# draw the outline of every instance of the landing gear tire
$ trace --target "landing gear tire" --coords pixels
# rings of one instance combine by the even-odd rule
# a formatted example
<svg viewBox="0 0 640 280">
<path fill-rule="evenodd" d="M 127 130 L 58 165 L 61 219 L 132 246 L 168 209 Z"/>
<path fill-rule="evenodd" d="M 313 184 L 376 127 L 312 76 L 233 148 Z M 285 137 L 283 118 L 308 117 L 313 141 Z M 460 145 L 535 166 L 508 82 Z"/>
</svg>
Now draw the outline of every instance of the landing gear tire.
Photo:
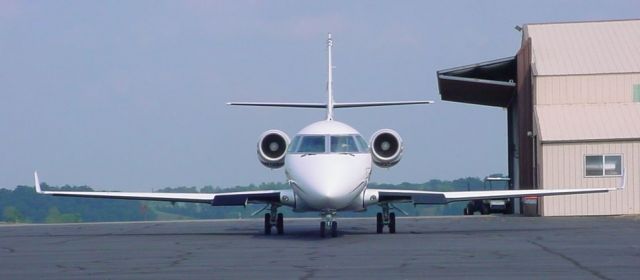
<svg viewBox="0 0 640 280">
<path fill-rule="evenodd" d="M 378 212 L 376 216 L 376 232 L 379 234 L 383 233 L 383 229 L 384 225 L 383 220 L 382 213 Z"/>
<path fill-rule="evenodd" d="M 266 235 L 270 235 L 271 233 L 271 215 L 268 213 L 266 213 L 264 219 L 264 234 Z"/>
<path fill-rule="evenodd" d="M 326 222 L 324 221 L 323 220 L 320 224 L 320 237 L 323 238 L 325 237 L 326 229 Z"/>
<path fill-rule="evenodd" d="M 388 225 L 389 233 L 393 234 L 396 233 L 396 220 L 395 213 L 390 213 L 389 216 L 389 223 Z"/>
<path fill-rule="evenodd" d="M 334 220 L 331 224 L 331 236 L 333 237 L 337 237 L 337 222 L 335 221 Z"/>
<path fill-rule="evenodd" d="M 283 215 L 282 213 L 278 213 L 277 216 L 276 225 L 277 233 L 278 235 L 282 235 L 284 232 L 284 226 Z"/>
</svg>

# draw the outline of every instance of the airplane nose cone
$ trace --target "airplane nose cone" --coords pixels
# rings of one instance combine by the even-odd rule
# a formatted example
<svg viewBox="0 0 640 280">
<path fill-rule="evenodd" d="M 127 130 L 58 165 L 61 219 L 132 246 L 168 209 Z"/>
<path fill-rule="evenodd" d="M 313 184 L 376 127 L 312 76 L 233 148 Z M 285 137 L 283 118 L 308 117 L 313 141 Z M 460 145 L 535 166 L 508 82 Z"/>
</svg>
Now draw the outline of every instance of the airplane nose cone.
<svg viewBox="0 0 640 280">
<path fill-rule="evenodd" d="M 317 210 L 330 209 L 339 210 L 347 208 L 359 194 L 364 186 L 360 184 L 365 181 L 368 175 L 367 170 L 370 166 L 371 159 L 368 154 L 357 155 L 355 156 L 335 154 L 317 154 L 302 157 L 298 155 L 290 155 L 286 158 L 287 166 L 287 173 L 290 179 L 296 183 L 297 195 L 310 207 Z"/>
<path fill-rule="evenodd" d="M 341 187 L 340 185 L 333 182 L 327 182 L 323 184 L 319 184 L 315 189 L 319 190 L 320 195 L 326 199 L 330 200 L 334 200 L 341 197 L 345 195 L 345 188 Z"/>
<path fill-rule="evenodd" d="M 327 178 L 324 178 L 313 181 L 307 183 L 306 191 L 314 192 L 313 196 L 318 208 L 337 209 L 341 209 L 347 206 L 359 193 L 357 189 L 361 188 L 362 178 L 351 178 L 351 180 L 338 180 L 334 177 Z"/>
</svg>

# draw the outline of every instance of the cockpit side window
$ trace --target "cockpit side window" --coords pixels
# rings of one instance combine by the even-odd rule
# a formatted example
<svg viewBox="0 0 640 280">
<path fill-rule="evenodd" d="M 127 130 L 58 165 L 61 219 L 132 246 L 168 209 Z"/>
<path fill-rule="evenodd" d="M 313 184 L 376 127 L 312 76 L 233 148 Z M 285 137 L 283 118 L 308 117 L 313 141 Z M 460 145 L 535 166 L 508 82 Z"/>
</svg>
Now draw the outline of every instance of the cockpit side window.
<svg viewBox="0 0 640 280">
<path fill-rule="evenodd" d="M 296 152 L 301 153 L 324 153 L 325 151 L 325 136 L 302 136 L 301 138 L 299 147 L 297 148 Z"/>
<path fill-rule="evenodd" d="M 289 153 L 296 152 L 298 148 L 300 142 L 301 136 L 295 136 L 291 143 L 289 145 L 288 151 Z"/>
<path fill-rule="evenodd" d="M 359 146 L 361 152 L 365 153 L 368 152 L 369 148 L 368 144 L 360 135 L 356 135 L 353 137 L 355 137 Z"/>
</svg>

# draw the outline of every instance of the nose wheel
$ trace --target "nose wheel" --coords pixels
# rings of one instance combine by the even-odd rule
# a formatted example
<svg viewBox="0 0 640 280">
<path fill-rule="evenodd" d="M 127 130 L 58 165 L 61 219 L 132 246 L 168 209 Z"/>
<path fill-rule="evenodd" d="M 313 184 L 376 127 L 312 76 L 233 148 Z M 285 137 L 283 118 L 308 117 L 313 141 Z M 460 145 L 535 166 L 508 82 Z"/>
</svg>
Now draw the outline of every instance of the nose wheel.
<svg viewBox="0 0 640 280">
<path fill-rule="evenodd" d="M 389 233 L 393 233 L 392 234 L 396 233 L 396 217 L 395 213 L 389 211 L 389 205 L 385 203 L 381 205 L 383 212 L 378 212 L 376 216 L 376 231 L 379 235 L 383 233 L 384 226 L 388 226 Z"/>
<path fill-rule="evenodd" d="M 320 235 L 323 239 L 328 233 L 333 237 L 337 237 L 337 221 L 335 221 L 335 211 L 330 211 L 332 212 L 324 212 L 320 215 L 322 215 L 325 221 L 321 221 L 320 226 Z"/>
<path fill-rule="evenodd" d="M 271 209 L 270 213 L 266 213 L 264 217 L 264 234 L 266 235 L 270 235 L 272 231 L 272 227 L 274 226 L 276 227 L 276 231 L 278 235 L 282 235 L 284 232 L 284 223 L 283 214 L 277 212 L 278 206 L 272 206 Z"/>
</svg>

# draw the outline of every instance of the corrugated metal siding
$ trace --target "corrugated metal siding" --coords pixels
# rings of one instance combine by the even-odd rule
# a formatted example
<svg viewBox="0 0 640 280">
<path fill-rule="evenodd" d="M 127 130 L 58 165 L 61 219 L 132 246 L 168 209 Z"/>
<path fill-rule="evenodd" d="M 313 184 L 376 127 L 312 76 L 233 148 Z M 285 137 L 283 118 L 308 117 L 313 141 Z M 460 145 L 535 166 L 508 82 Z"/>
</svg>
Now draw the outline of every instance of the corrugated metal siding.
<svg viewBox="0 0 640 280">
<path fill-rule="evenodd" d="M 545 197 L 541 202 L 540 213 L 547 216 L 568 215 L 640 214 L 640 140 L 640 103 L 634 101 L 634 87 L 640 83 L 640 20 L 546 24 L 527 24 L 523 33 L 523 42 L 531 42 L 532 50 L 534 122 L 537 137 L 542 143 L 537 145 L 537 181 L 540 188 L 550 188 L 615 187 L 621 177 L 584 177 L 584 156 L 590 154 L 622 154 L 624 167 L 627 173 L 627 190 L 603 194 L 598 194 Z"/>
<path fill-rule="evenodd" d="M 535 77 L 534 82 L 536 91 L 535 98 L 535 104 L 541 105 L 556 104 L 574 104 L 597 103 L 620 103 L 633 102 L 634 86 L 640 84 L 640 73 L 630 73 L 626 74 L 593 75 L 573 76 L 555 76 Z M 637 52 L 640 53 L 640 48 Z"/>
<path fill-rule="evenodd" d="M 527 131 L 533 131 L 533 108 L 531 64 L 531 40 L 527 40 L 523 45 L 516 55 L 517 65 L 517 79 L 516 98 L 515 102 L 517 108 L 515 112 L 517 114 L 516 118 L 518 130 L 517 132 L 517 147 L 516 151 L 518 160 L 517 187 L 521 189 L 530 189 L 534 187 L 533 169 L 534 159 L 532 143 L 532 138 L 527 135 Z"/>
<path fill-rule="evenodd" d="M 539 105 L 535 106 L 535 113 L 539 130 L 538 134 L 540 140 L 544 142 L 555 141 L 603 140 L 612 139 L 618 140 L 623 139 L 640 139 L 640 103 L 618 103 L 616 104 L 585 104 L 563 105 Z"/>
<path fill-rule="evenodd" d="M 572 23 L 540 24 L 525 25 L 524 35 L 532 38 L 533 46 L 533 61 L 538 75 L 575 75 L 605 73 L 619 73 L 640 72 L 640 31 L 640 20 L 627 20 L 623 21 L 584 22 Z"/>
<path fill-rule="evenodd" d="M 542 209 L 542 214 L 546 216 L 585 215 L 639 214 L 640 214 L 640 167 L 640 142 L 617 142 L 613 143 L 606 143 L 542 144 L 542 163 L 544 167 L 541 171 L 541 187 L 547 189 L 555 189 L 609 187 L 616 187 L 621 177 L 605 177 L 593 178 L 584 176 L 584 156 L 590 154 L 623 154 L 623 165 L 627 173 L 626 190 L 602 194 L 572 195 L 567 196 L 547 197 L 543 198 Z"/>
</svg>

